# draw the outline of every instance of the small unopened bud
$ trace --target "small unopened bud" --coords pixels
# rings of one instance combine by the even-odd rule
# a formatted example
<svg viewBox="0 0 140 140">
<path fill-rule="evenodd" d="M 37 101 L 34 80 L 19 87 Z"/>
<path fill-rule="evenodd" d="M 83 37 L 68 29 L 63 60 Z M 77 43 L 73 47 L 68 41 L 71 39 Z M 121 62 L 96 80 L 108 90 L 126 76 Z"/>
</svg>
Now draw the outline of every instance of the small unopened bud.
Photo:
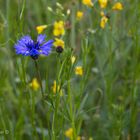
<svg viewBox="0 0 140 140">
<path fill-rule="evenodd" d="M 64 16 L 66 15 L 62 14 L 63 17 L 66 17 Z"/>
<path fill-rule="evenodd" d="M 64 9 L 62 5 L 60 3 L 56 2 L 57 7 L 58 7 L 63 10 Z"/>
<path fill-rule="evenodd" d="M 53 12 L 52 8 L 51 7 L 47 7 L 48 11 Z"/>
<path fill-rule="evenodd" d="M 63 52 L 63 48 L 60 46 L 59 45 L 56 49 L 57 54 L 58 53 L 62 53 Z"/>
<path fill-rule="evenodd" d="M 69 8 L 67 11 L 67 15 L 70 15 L 71 12 Z"/>
</svg>

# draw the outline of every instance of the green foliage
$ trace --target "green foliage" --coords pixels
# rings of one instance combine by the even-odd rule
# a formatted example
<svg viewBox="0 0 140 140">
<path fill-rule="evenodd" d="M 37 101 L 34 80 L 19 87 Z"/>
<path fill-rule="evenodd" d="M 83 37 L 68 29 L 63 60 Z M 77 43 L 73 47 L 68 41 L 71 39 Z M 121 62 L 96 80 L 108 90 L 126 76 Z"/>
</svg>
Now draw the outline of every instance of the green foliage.
<svg viewBox="0 0 140 140">
<path fill-rule="evenodd" d="M 73 128 L 73 140 L 80 136 L 87 140 L 91 137 L 95 140 L 140 140 L 140 66 L 139 62 L 140 58 L 140 6 L 138 0 L 130 1 L 132 0 L 118 1 L 122 2 L 124 7 L 122 11 L 112 11 L 111 7 L 115 0 L 110 0 L 106 11 L 110 16 L 104 30 L 100 28 L 101 10 L 97 1 L 94 1 L 95 6 L 91 8 L 83 5 L 81 1 L 65 0 L 58 1 L 54 0 L 2 0 L 0 3 L 0 88 L 0 139 L 5 140 L 66 140 L 65 131 L 69 128 Z M 63 52 L 59 55 L 53 47 L 51 55 L 47 57 L 40 57 L 38 61 L 45 98 L 42 99 L 40 88 L 38 91 L 34 91 L 29 85 L 33 78 L 37 77 L 34 62 L 31 58 L 16 55 L 13 47 L 17 39 L 23 35 L 30 34 L 34 39 L 37 35 L 36 26 L 41 25 L 49 25 L 44 32 L 48 39 L 55 38 L 53 35 L 53 23 L 58 20 L 63 20 L 66 24 L 65 34 L 62 38 L 66 44 Z M 83 66 L 83 76 L 75 75 L 75 66 Z M 81 9 L 84 13 L 84 18 L 78 21 L 76 18 L 76 12 Z M 56 93 L 53 93 L 52 87 L 55 79 L 56 81 Z M 71 57 L 76 55 L 76 60 L 74 64 L 71 63 Z M 62 7 L 57 6 L 56 2 L 60 2 Z M 71 11 L 70 15 L 66 15 L 69 8 Z M 52 8 L 52 12 L 48 10 L 48 6 Z M 60 95 L 62 91 L 63 96 Z"/>
</svg>

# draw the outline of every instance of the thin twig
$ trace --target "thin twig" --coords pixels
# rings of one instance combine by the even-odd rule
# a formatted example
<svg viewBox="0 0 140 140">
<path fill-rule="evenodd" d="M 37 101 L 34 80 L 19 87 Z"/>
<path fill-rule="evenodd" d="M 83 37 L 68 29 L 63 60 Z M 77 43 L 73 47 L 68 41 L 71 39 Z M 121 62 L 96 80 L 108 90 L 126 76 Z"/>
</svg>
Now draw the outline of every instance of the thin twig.
<svg viewBox="0 0 140 140">
<path fill-rule="evenodd" d="M 43 99 L 44 99 L 44 95 L 43 88 L 42 84 L 41 77 L 38 64 L 37 60 L 34 60 L 35 64 L 36 72 L 37 70 L 37 75 L 41 89 L 41 91 Z"/>
</svg>

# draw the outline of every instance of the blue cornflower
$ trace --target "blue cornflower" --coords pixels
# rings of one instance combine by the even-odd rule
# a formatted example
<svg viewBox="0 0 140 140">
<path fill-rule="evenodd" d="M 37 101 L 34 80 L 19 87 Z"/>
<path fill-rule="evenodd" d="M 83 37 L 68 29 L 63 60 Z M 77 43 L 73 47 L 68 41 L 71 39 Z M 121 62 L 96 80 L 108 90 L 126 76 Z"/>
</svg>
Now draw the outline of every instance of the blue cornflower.
<svg viewBox="0 0 140 140">
<path fill-rule="evenodd" d="M 16 54 L 21 54 L 25 56 L 30 56 L 34 59 L 37 59 L 40 54 L 46 55 L 46 56 L 50 54 L 52 45 L 53 45 L 53 40 L 49 40 L 48 42 L 45 41 L 46 35 L 42 34 L 40 34 L 39 36 L 38 34 L 37 41 L 32 40 L 32 38 L 28 35 L 24 36 L 20 39 L 17 42 L 14 47 L 16 51 Z"/>
</svg>

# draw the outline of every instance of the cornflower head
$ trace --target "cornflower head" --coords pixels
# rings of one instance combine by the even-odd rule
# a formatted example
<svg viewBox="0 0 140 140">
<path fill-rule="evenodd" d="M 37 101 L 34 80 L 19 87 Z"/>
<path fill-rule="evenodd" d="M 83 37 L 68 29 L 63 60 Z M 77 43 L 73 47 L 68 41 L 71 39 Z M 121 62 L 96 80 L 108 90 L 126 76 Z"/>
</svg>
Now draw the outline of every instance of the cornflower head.
<svg viewBox="0 0 140 140">
<path fill-rule="evenodd" d="M 57 21 L 54 23 L 54 27 L 53 32 L 54 36 L 59 36 L 64 35 L 65 31 L 64 26 L 64 22 L 60 20 L 61 21 Z"/>
<path fill-rule="evenodd" d="M 82 19 L 84 14 L 83 13 L 82 11 L 77 11 L 76 16 L 78 20 L 81 20 Z"/>
<path fill-rule="evenodd" d="M 40 87 L 40 85 L 37 79 L 38 78 L 32 78 L 34 79 L 30 82 L 32 83 L 29 83 L 29 86 L 35 91 L 37 91 Z"/>
<path fill-rule="evenodd" d="M 112 10 L 122 10 L 123 8 L 123 7 L 122 3 L 118 2 L 113 5 Z"/>
<path fill-rule="evenodd" d="M 100 24 L 100 26 L 103 30 L 104 29 L 106 24 L 108 20 L 109 19 L 105 16 L 104 15 L 101 19 Z"/>
<path fill-rule="evenodd" d="M 47 25 L 39 25 L 41 26 L 36 26 L 36 29 L 39 35 L 40 34 L 47 28 Z"/>
<path fill-rule="evenodd" d="M 38 59 L 39 55 L 43 55 L 48 56 L 50 54 L 52 45 L 53 45 L 53 40 L 45 41 L 46 35 L 42 34 L 40 34 L 37 36 L 37 40 L 36 41 L 32 40 L 32 38 L 28 35 L 24 36 L 18 40 L 14 47 L 16 52 L 16 54 L 20 54 L 24 56 L 31 56 L 31 58 L 35 59 L 33 60 Z"/>
<path fill-rule="evenodd" d="M 55 37 L 55 42 L 52 44 L 56 47 L 56 51 L 59 53 L 62 53 L 64 48 L 65 43 L 64 42 L 63 40 L 56 38 Z"/>
<path fill-rule="evenodd" d="M 75 69 L 75 74 L 81 76 L 83 75 L 83 70 L 82 66 L 77 66 Z"/>
<path fill-rule="evenodd" d="M 98 0 L 99 4 L 101 8 L 106 8 L 108 1 L 109 0 Z"/>
<path fill-rule="evenodd" d="M 93 7 L 93 3 L 92 0 L 82 0 L 82 3 L 85 5 L 89 7 Z"/>
</svg>

